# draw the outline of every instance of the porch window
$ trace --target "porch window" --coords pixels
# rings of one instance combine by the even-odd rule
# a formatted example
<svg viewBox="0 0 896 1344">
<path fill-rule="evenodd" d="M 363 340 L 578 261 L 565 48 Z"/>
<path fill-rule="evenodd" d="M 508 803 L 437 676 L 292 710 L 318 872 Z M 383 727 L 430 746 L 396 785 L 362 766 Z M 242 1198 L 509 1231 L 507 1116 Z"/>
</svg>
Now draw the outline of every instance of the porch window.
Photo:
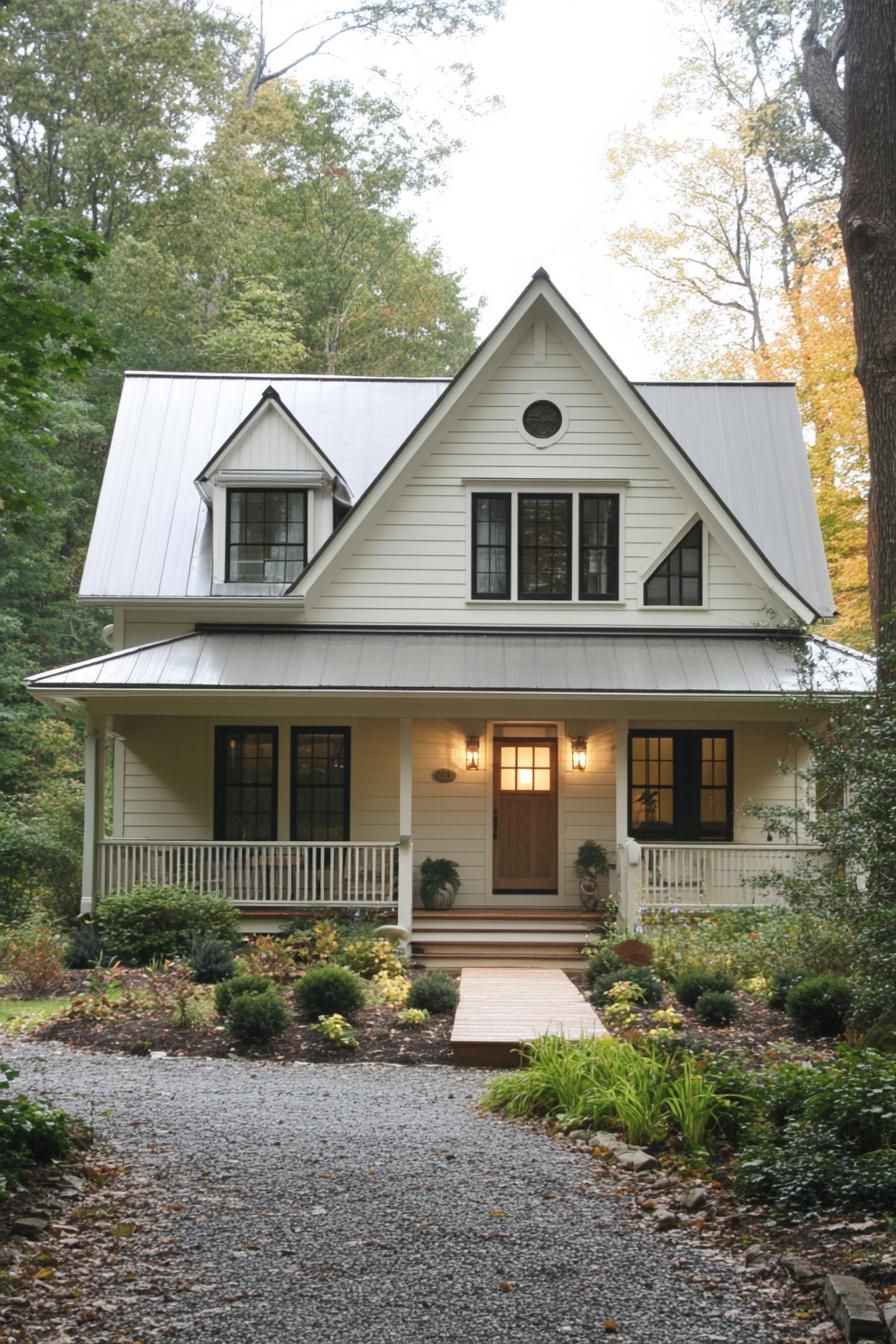
<svg viewBox="0 0 896 1344">
<path fill-rule="evenodd" d="M 296 579 L 306 564 L 307 492 L 303 490 L 260 489 L 230 489 L 227 493 L 227 525 L 226 580 L 231 582 L 288 583 Z"/>
<path fill-rule="evenodd" d="M 733 778 L 732 731 L 709 732 L 677 731 L 631 732 L 629 740 L 629 830 L 633 837 L 645 839 L 666 839 L 672 841 L 731 840 L 733 832 L 732 782 Z"/>
<path fill-rule="evenodd" d="M 569 494 L 536 495 L 521 494 L 519 498 L 519 597 L 527 599 L 571 599 L 571 566 L 572 500 Z"/>
<path fill-rule="evenodd" d="M 292 782 L 293 788 L 292 833 L 294 839 L 306 841 L 343 841 L 349 838 L 349 788 L 350 730 L 342 727 L 295 727 L 292 733 Z"/>
<path fill-rule="evenodd" d="M 473 582 L 472 589 L 474 598 L 508 599 L 510 595 L 510 496 L 506 494 L 473 494 Z"/>
<path fill-rule="evenodd" d="M 588 600 L 617 600 L 619 593 L 618 569 L 619 565 L 619 495 L 580 495 L 579 570 L 579 597 Z"/>
<path fill-rule="evenodd" d="M 229 841 L 270 841 L 276 839 L 277 799 L 276 794 L 277 764 L 277 729 L 270 727 L 221 726 L 216 728 L 215 747 L 215 839 Z"/>
<path fill-rule="evenodd" d="M 702 523 L 697 522 L 653 572 L 644 585 L 644 604 L 666 606 L 702 606 L 702 574 L 703 532 Z"/>
</svg>

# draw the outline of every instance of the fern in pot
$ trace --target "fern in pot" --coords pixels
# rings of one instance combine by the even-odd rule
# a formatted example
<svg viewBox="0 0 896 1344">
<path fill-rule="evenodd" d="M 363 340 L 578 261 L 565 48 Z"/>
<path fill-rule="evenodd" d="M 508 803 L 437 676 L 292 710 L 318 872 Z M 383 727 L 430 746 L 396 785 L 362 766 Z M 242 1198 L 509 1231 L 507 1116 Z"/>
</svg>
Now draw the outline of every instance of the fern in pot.
<svg viewBox="0 0 896 1344">
<path fill-rule="evenodd" d="M 420 892 L 422 903 L 426 909 L 439 910 L 451 908 L 461 884 L 457 862 L 446 858 L 434 858 L 426 857 L 421 864 L 421 883 Z"/>
<path fill-rule="evenodd" d="M 606 878 L 609 872 L 608 854 L 603 846 L 592 840 L 586 840 L 578 848 L 575 869 L 578 880 L 581 903 L 584 909 L 598 912 L 606 907 L 608 899 L 608 883 L 601 880 Z"/>
</svg>

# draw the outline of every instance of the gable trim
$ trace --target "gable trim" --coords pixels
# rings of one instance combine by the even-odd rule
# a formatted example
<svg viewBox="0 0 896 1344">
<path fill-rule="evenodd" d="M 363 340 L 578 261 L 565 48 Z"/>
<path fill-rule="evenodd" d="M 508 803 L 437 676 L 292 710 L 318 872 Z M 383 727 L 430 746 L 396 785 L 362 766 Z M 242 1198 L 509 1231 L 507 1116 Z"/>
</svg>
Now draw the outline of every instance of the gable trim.
<svg viewBox="0 0 896 1344">
<path fill-rule="evenodd" d="M 289 593 L 301 592 L 307 599 L 320 584 L 328 568 L 355 535 L 375 504 L 395 482 L 423 443 L 428 432 L 451 411 L 487 363 L 524 320 L 526 311 L 542 298 L 592 363 L 602 372 L 633 422 L 657 445 L 684 488 L 695 497 L 695 512 L 707 511 L 709 521 L 731 538 L 738 552 L 760 579 L 802 620 L 812 622 L 823 615 L 777 570 L 669 430 L 588 329 L 582 319 L 541 269 L 492 331 L 482 342 L 384 466 L 289 589 Z"/>
</svg>

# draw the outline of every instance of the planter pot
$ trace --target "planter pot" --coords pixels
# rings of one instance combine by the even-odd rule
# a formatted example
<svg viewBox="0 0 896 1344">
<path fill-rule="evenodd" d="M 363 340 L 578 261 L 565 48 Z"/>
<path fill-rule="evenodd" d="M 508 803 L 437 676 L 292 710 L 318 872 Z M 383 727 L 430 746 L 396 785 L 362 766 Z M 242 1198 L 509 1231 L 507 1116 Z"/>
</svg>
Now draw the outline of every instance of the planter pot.
<svg viewBox="0 0 896 1344">
<path fill-rule="evenodd" d="M 579 891 L 581 904 L 584 909 L 598 913 L 606 911 L 609 901 L 609 876 L 605 874 L 600 874 L 595 877 L 584 877 L 579 879 Z"/>
<path fill-rule="evenodd" d="M 444 910 L 452 907 L 456 898 L 456 891 L 451 885 L 446 885 L 433 891 L 421 892 L 421 900 L 424 908 L 431 910 Z"/>
</svg>

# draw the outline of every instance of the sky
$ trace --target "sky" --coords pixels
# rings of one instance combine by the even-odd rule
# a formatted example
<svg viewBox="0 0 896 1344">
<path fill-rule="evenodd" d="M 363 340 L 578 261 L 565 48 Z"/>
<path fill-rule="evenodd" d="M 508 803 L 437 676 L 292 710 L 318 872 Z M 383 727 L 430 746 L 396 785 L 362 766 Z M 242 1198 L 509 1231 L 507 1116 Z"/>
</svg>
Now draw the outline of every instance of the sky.
<svg viewBox="0 0 896 1344">
<path fill-rule="evenodd" d="M 419 220 L 418 241 L 439 244 L 447 269 L 463 273 L 467 296 L 485 300 L 478 331 L 482 337 L 494 326 L 538 267 L 542 265 L 630 378 L 659 377 L 659 357 L 645 345 L 637 314 L 646 294 L 643 279 L 610 257 L 611 230 L 651 210 L 651 200 L 617 199 L 605 165 L 613 138 L 646 119 L 678 57 L 676 34 L 661 0 L 629 0 L 621 5 L 603 0 L 506 0 L 506 19 L 465 42 L 422 40 L 411 46 L 346 37 L 331 52 L 301 66 L 302 78 L 348 78 L 375 88 L 370 66 L 385 66 L 414 107 L 424 116 L 436 111 L 467 144 L 449 163 L 445 186 L 407 203 Z M 471 120 L 460 120 L 444 102 L 445 84 L 436 69 L 456 62 L 470 63 L 477 73 L 476 91 L 483 97 L 500 95 L 504 107 Z M 294 0 L 264 0 L 268 47 L 288 34 L 315 5 L 299 7 Z M 229 0 L 228 8 L 257 21 L 259 0 Z"/>
</svg>

